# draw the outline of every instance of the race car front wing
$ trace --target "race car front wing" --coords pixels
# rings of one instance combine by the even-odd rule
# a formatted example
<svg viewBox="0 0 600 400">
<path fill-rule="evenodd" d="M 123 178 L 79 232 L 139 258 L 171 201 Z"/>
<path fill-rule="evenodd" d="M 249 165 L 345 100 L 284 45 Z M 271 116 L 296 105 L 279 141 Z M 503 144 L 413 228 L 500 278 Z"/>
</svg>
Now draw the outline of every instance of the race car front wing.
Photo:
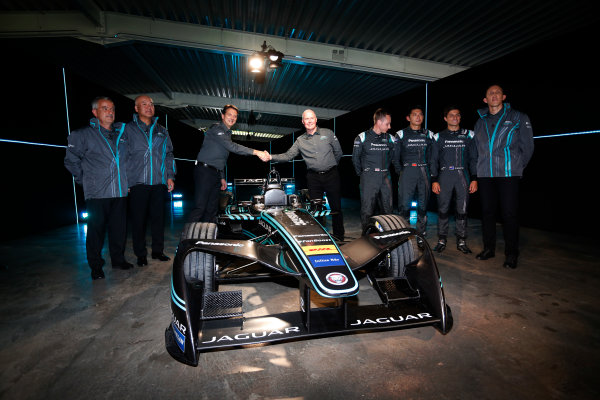
<svg viewBox="0 0 600 400">
<path fill-rule="evenodd" d="M 231 255 L 257 261 L 271 269 L 284 273 L 277 265 L 273 247 L 265 248 L 255 242 L 242 248 L 247 250 L 240 253 L 241 246 L 227 246 L 241 241 L 218 239 L 186 240 L 181 242 L 174 260 L 171 290 L 172 321 L 165 333 L 166 348 L 176 360 L 194 366 L 198 365 L 198 353 L 211 350 L 240 347 L 256 344 L 305 339 L 313 337 L 340 335 L 353 332 L 398 329 L 427 325 L 432 325 L 442 333 L 446 333 L 452 328 L 452 317 L 450 307 L 446 304 L 437 266 L 428 245 L 425 241 L 422 254 L 415 262 L 407 265 L 405 277 L 377 278 L 367 270 L 367 275 L 381 298 L 381 304 L 360 305 L 360 296 L 340 297 L 334 307 L 311 307 L 311 283 L 299 273 L 286 272 L 299 279 L 299 310 L 263 316 L 247 318 L 243 316 L 241 291 L 203 293 L 203 289 L 186 281 L 182 268 L 183 260 L 192 251 L 212 252 Z M 411 228 L 380 234 L 370 234 L 340 248 L 352 270 L 356 270 L 374 261 L 378 255 L 417 234 Z M 212 313 L 205 311 L 212 307 Z"/>
</svg>

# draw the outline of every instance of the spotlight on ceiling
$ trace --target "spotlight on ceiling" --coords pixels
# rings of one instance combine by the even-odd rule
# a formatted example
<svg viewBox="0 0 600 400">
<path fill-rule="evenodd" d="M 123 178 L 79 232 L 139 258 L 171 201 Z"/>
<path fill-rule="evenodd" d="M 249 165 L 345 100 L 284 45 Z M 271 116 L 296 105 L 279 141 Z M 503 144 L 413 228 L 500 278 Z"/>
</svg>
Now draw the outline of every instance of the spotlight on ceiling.
<svg viewBox="0 0 600 400">
<path fill-rule="evenodd" d="M 271 69 L 275 69 L 281 66 L 282 64 L 283 53 L 280 52 L 275 50 L 276 49 L 272 49 L 268 51 L 269 67 Z"/>
<path fill-rule="evenodd" d="M 265 63 L 267 63 L 269 69 L 274 69 L 279 68 L 282 64 L 282 60 L 284 56 L 283 52 L 278 51 L 271 46 L 266 44 L 265 40 L 261 46 L 261 51 L 253 54 L 249 60 L 249 65 L 251 73 L 259 74 L 265 70 Z"/>
<path fill-rule="evenodd" d="M 249 64 L 250 70 L 253 73 L 259 73 L 263 71 L 264 69 L 264 57 L 263 57 L 258 54 L 254 54 L 249 60 Z"/>
</svg>

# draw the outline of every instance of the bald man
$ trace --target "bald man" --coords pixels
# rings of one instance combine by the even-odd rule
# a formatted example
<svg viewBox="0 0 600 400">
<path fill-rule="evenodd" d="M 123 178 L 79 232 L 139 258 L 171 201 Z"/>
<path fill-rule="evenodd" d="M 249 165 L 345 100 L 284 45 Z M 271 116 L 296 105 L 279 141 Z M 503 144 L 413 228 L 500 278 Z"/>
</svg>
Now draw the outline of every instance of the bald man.
<svg viewBox="0 0 600 400">
<path fill-rule="evenodd" d="M 475 141 L 478 153 L 477 174 L 481 201 L 482 217 L 483 251 L 475 257 L 480 260 L 486 260 L 495 256 L 496 240 L 496 213 L 499 205 L 502 218 L 505 247 L 505 257 L 504 268 L 516 269 L 519 252 L 519 224 L 518 219 L 519 185 L 525 169 L 533 154 L 534 142 L 531 122 L 527 115 L 512 108 L 510 104 L 505 102 L 506 98 L 503 88 L 498 85 L 490 85 L 486 91 L 483 102 L 488 106 L 478 110 L 479 118 L 475 124 Z"/>
<path fill-rule="evenodd" d="M 341 208 L 341 185 L 337 166 L 343 154 L 341 147 L 337 138 L 331 130 L 317 127 L 317 116 L 313 110 L 308 109 L 302 113 L 302 123 L 306 129 L 305 133 L 298 137 L 290 149 L 286 153 L 270 155 L 273 161 L 290 161 L 300 153 L 306 163 L 307 171 L 307 185 L 311 199 L 322 199 L 325 192 L 331 208 L 332 214 L 333 235 L 339 240 L 343 240 L 345 233 Z"/>
<path fill-rule="evenodd" d="M 148 220 L 150 221 L 152 241 L 152 258 L 167 262 L 170 258 L 164 254 L 164 222 L 165 200 L 166 194 L 174 189 L 174 182 L 176 171 L 173 153 L 173 146 L 170 138 L 167 129 L 158 123 L 152 98 L 146 95 L 140 95 L 135 100 L 135 113 L 132 121 L 127 124 L 125 130 L 129 144 L 129 162 L 127 170 L 127 175 L 130 188 L 130 210 L 132 229 L 133 248 L 137 259 L 137 266 L 147 265 L 146 230 Z"/>
</svg>

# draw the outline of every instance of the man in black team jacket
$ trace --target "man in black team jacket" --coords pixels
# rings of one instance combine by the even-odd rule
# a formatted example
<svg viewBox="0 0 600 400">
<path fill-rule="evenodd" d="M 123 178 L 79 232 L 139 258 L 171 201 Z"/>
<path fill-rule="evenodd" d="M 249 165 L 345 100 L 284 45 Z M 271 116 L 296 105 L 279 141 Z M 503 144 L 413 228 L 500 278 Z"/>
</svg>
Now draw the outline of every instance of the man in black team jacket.
<svg viewBox="0 0 600 400">
<path fill-rule="evenodd" d="M 430 166 L 431 166 L 432 192 L 438 195 L 438 242 L 434 250 L 442 253 L 446 246 L 449 227 L 449 217 L 448 213 L 453 194 L 455 195 L 456 225 L 457 249 L 466 254 L 471 252 L 466 243 L 467 233 L 467 208 L 469 195 L 477 190 L 477 179 L 476 172 L 477 152 L 474 140 L 474 131 L 460 128 L 461 115 L 458 107 L 450 106 L 444 110 L 444 119 L 447 123 L 447 129 L 434 135 L 432 146 Z"/>
<path fill-rule="evenodd" d="M 225 190 L 227 186 L 224 169 L 230 152 L 242 155 L 256 155 L 263 161 L 268 161 L 268 153 L 243 146 L 232 141 L 231 127 L 237 122 L 238 108 L 233 105 L 226 105 L 221 112 L 222 121 L 211 126 L 205 133 L 204 141 L 198 155 L 194 172 L 195 192 L 195 207 L 188 217 L 188 222 L 216 222 L 218 211 L 219 190 Z"/>
<path fill-rule="evenodd" d="M 361 211 L 361 222 L 364 230 L 378 203 L 382 214 L 391 214 L 393 209 L 393 200 L 391 179 L 389 168 L 393 158 L 394 144 L 393 136 L 387 134 L 391 124 L 391 115 L 386 110 L 379 108 L 373 116 L 374 124 L 372 128 L 359 134 L 354 141 L 352 159 L 355 170 L 360 179 Z"/>
<path fill-rule="evenodd" d="M 132 229 L 132 237 L 134 253 L 137 257 L 137 266 L 147 265 L 146 232 L 147 218 L 151 225 L 152 248 L 151 257 L 164 262 L 171 259 L 163 253 L 164 247 L 164 221 L 166 193 L 173 191 L 176 170 L 173 153 L 173 146 L 167 130 L 158 123 L 158 117 L 154 117 L 155 109 L 152 99 L 146 95 L 140 95 L 135 100 L 135 113 L 132 121 L 126 125 L 125 132 L 127 136 L 129 153 L 128 173 L 130 209 Z"/>
<path fill-rule="evenodd" d="M 427 217 L 427 207 L 431 189 L 429 165 L 430 146 L 433 140 L 433 133 L 421 127 L 424 119 L 423 108 L 415 105 L 410 111 L 406 119 L 410 122 L 408 127 L 396 133 L 396 141 L 394 153 L 394 166 L 399 175 L 398 192 L 398 206 L 400 215 L 408 220 L 412 200 L 417 199 L 417 230 L 421 235 L 426 235 Z"/>
<path fill-rule="evenodd" d="M 475 139 L 478 151 L 477 173 L 482 210 L 483 251 L 477 255 L 477 259 L 484 260 L 495 257 L 496 233 L 496 208 L 500 206 L 503 223 L 503 229 L 505 244 L 505 268 L 516 269 L 519 252 L 518 198 L 519 194 L 519 183 L 524 170 L 532 156 L 534 148 L 532 127 L 528 116 L 511 108 L 510 104 L 504 102 L 506 96 L 500 86 L 492 85 L 487 89 L 484 101 L 488 107 L 478 110 L 480 119 L 475 123 Z"/>
</svg>

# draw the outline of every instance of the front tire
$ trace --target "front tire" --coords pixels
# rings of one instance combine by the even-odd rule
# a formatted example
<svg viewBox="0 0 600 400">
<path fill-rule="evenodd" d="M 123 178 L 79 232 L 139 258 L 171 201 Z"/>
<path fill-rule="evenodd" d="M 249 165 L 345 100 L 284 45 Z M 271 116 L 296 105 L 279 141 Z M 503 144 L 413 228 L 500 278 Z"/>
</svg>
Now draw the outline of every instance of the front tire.
<svg viewBox="0 0 600 400">
<path fill-rule="evenodd" d="M 387 256 L 384 267 L 386 276 L 391 277 L 404 277 L 406 266 L 418 258 L 418 250 L 412 239 L 411 239 L 390 251 Z M 391 214 L 386 215 L 380 215 L 371 217 L 364 233 L 366 234 L 406 228 L 410 227 L 409 223 L 403 218 L 397 215 Z"/>
<path fill-rule="evenodd" d="M 215 256 L 211 254 L 198 251 L 193 251 L 186 256 L 183 263 L 184 274 L 186 281 L 195 284 L 201 284 L 205 293 L 216 291 L 215 272 L 216 274 L 216 263 Z M 217 239 L 217 224 L 204 222 L 186 223 L 181 234 L 181 240 L 192 239 Z"/>
</svg>

